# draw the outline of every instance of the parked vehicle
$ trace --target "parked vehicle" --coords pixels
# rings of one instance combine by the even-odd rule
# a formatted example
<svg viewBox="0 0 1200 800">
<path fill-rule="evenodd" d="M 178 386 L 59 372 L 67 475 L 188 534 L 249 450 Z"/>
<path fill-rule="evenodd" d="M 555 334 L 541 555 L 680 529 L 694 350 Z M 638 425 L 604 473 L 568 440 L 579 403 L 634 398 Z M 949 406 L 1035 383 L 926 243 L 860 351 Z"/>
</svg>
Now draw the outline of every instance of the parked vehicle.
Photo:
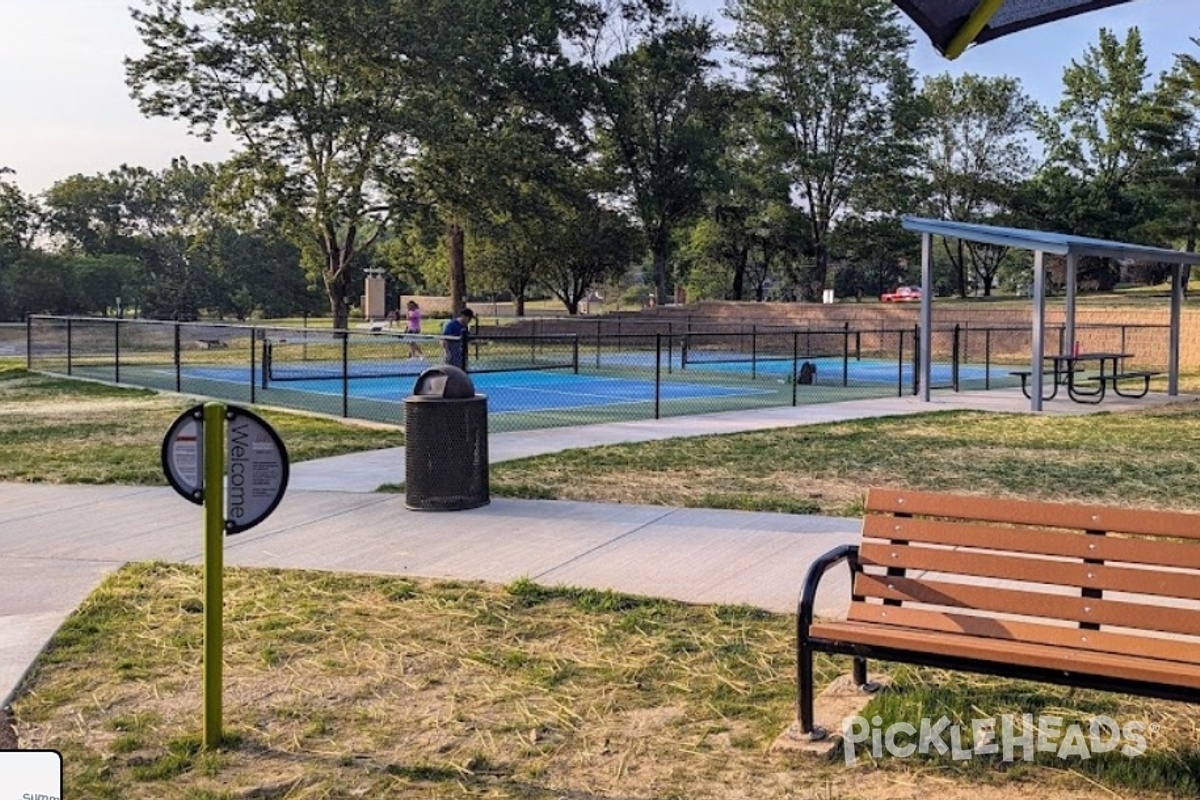
<svg viewBox="0 0 1200 800">
<path fill-rule="evenodd" d="M 893 292 L 881 294 L 880 302 L 909 302 L 921 300 L 921 289 L 918 287 L 904 286 L 899 286 Z"/>
</svg>

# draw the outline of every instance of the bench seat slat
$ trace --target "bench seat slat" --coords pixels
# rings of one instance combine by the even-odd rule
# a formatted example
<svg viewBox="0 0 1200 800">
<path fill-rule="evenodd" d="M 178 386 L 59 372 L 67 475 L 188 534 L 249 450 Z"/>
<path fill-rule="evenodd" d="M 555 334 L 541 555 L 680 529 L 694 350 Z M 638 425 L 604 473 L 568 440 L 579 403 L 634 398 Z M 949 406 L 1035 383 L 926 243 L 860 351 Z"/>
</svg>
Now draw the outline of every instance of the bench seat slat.
<svg viewBox="0 0 1200 800">
<path fill-rule="evenodd" d="M 1200 689 L 1200 665 L 1175 662 L 1164 662 L 1149 658 L 1116 655 L 1080 649 L 918 630 L 888 627 L 872 623 L 839 622 L 814 624 L 810 630 L 810 638 L 814 639 L 955 657 L 971 658 L 998 664 L 1018 664 L 1061 671 L 1102 676 L 1118 676 L 1124 679 Z"/>
<path fill-rule="evenodd" d="M 960 633 L 966 636 L 1038 644 L 1126 656 L 1141 656 L 1169 661 L 1200 665 L 1200 642 L 1167 638 L 1156 638 L 1134 635 L 967 614 L 951 613 L 856 602 L 851 605 L 847 620 L 947 633 Z"/>
<path fill-rule="evenodd" d="M 1190 573 L 1075 563 L 1028 557 L 871 542 L 865 542 L 860 546 L 859 557 L 861 565 L 957 574 L 1083 588 L 1200 600 L 1200 578 Z"/>
<path fill-rule="evenodd" d="M 876 512 L 947 517 L 960 519 L 1088 530 L 1200 539 L 1200 514 L 1062 503 L 1019 501 L 1003 498 L 950 495 L 929 492 L 872 488 L 868 492 L 866 506 L 867 512 Z"/>
<path fill-rule="evenodd" d="M 1068 621 L 1076 623 L 1084 622 L 1132 629 L 1200 636 L 1200 609 L 1175 608 L 1139 603 L 1062 595 L 940 581 L 859 573 L 856 577 L 853 594 L 857 596 L 914 602 L 932 606 L 978 610 Z"/>
<path fill-rule="evenodd" d="M 959 546 L 1034 554 L 1195 569 L 1200 570 L 1200 548 L 1189 542 L 1177 542 L 1089 535 L 1060 530 L 1053 531 L 998 527 L 984 524 L 958 523 L 939 520 L 872 516 L 864 520 L 863 537 Z"/>
</svg>

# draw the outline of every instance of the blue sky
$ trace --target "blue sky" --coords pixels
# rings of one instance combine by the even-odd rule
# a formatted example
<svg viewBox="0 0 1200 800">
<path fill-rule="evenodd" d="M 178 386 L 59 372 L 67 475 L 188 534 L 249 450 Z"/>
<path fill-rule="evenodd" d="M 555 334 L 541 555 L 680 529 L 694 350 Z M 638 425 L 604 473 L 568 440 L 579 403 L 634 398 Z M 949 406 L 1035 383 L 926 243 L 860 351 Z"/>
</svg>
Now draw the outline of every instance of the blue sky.
<svg viewBox="0 0 1200 800">
<path fill-rule="evenodd" d="M 16 169 L 15 182 L 27 192 L 41 192 L 55 181 L 72 174 L 105 172 L 126 163 L 161 169 L 175 155 L 185 155 L 194 161 L 217 160 L 227 156 L 229 140 L 206 144 L 188 135 L 181 123 L 141 118 L 124 84 L 122 58 L 140 48 L 127 9 L 139 0 L 2 0 L 0 6 L 0 164 Z M 1063 67 L 1080 57 L 1102 26 L 1124 33 L 1131 25 L 1140 26 L 1152 73 L 1168 68 L 1177 52 L 1200 53 L 1188 37 L 1200 35 L 1200 11 L 1195 0 L 1135 0 L 1131 3 L 1069 19 L 973 48 L 952 63 L 942 58 L 915 27 L 912 64 L 921 73 L 1012 75 L 1020 79 L 1030 95 L 1043 104 L 1053 104 L 1059 95 Z M 684 8 L 694 13 L 719 17 L 724 0 L 681 0 Z"/>
</svg>

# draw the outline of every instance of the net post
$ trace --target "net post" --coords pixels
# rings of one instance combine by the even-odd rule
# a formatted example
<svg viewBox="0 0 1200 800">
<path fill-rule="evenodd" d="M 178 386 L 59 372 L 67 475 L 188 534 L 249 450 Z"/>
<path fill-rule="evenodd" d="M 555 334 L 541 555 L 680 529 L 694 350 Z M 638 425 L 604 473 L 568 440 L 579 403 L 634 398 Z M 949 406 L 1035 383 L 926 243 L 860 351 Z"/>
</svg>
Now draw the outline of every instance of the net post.
<svg viewBox="0 0 1200 800">
<path fill-rule="evenodd" d="M 575 332 L 572 339 L 572 363 L 573 373 L 577 375 L 579 374 L 580 366 L 580 360 L 579 353 L 580 349 L 579 334 Z"/>
</svg>

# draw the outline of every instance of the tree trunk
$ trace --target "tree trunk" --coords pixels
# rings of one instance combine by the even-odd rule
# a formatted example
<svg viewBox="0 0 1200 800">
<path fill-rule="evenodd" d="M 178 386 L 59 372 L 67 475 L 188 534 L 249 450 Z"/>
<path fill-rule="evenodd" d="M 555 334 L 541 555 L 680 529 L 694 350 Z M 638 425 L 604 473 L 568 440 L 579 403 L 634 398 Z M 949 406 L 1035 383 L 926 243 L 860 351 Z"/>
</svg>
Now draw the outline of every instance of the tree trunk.
<svg viewBox="0 0 1200 800">
<path fill-rule="evenodd" d="M 465 268 L 465 255 L 464 232 L 463 227 L 456 222 L 449 222 L 446 229 L 447 245 L 449 256 L 449 291 L 452 307 L 452 312 L 456 317 L 466 304 L 467 290 Z"/>
<path fill-rule="evenodd" d="M 800 286 L 802 294 L 800 299 L 805 302 L 818 302 L 821 298 L 827 280 L 829 255 L 826 243 L 822 240 L 818 240 L 814 249 L 814 263 L 805 270 L 807 280 L 802 280 Z"/>
<path fill-rule="evenodd" d="M 965 257 L 964 248 L 965 244 L 963 239 L 957 239 L 957 248 L 958 256 L 955 264 L 960 298 L 966 299 L 967 295 L 967 281 Z"/>
<path fill-rule="evenodd" d="M 744 299 L 745 284 L 745 278 L 749 256 L 749 248 L 743 248 L 740 256 L 735 263 L 731 295 L 730 299 L 736 301 L 740 301 Z"/>
<path fill-rule="evenodd" d="M 347 266 L 344 262 L 344 252 L 338 248 L 327 254 L 327 261 L 324 281 L 333 319 L 333 329 L 338 330 L 348 329 L 349 305 L 347 299 L 347 293 L 349 284 Z"/>
<path fill-rule="evenodd" d="M 667 289 L 667 275 L 669 260 L 669 239 L 665 231 L 660 230 L 654 237 L 653 248 L 653 264 L 655 291 L 655 305 L 660 307 L 668 300 Z"/>
<path fill-rule="evenodd" d="M 514 294 L 514 310 L 517 317 L 521 318 L 525 317 L 526 295 L 522 292 Z"/>
</svg>

